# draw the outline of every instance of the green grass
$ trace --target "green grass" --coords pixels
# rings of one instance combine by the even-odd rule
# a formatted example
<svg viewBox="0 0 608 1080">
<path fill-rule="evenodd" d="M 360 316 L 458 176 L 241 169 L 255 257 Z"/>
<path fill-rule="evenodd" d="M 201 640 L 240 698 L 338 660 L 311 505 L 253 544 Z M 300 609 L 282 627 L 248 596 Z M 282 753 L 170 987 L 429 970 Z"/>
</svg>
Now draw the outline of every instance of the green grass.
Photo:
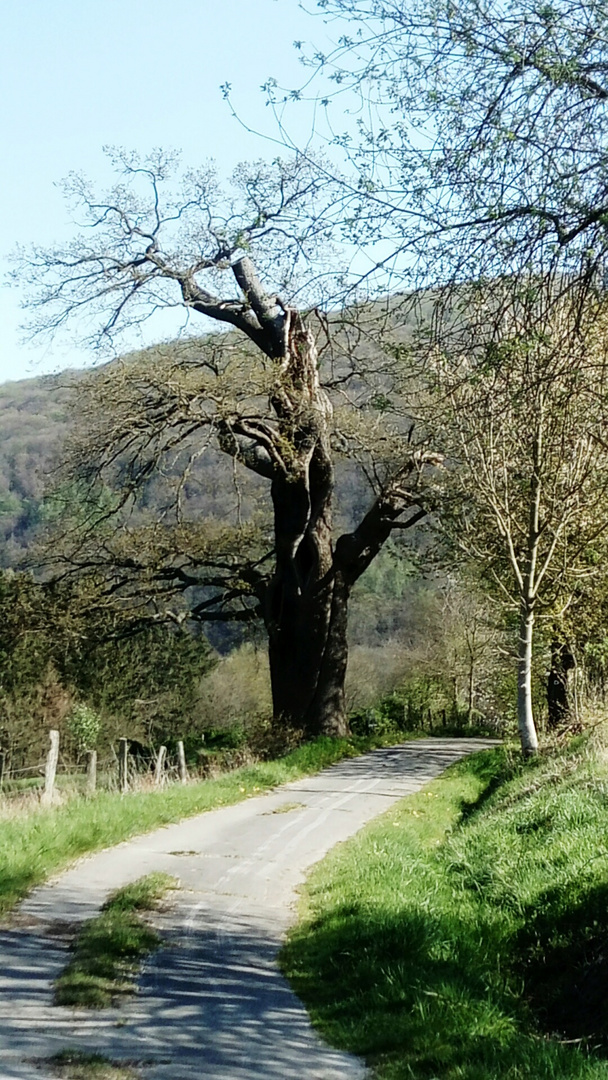
<svg viewBox="0 0 608 1080">
<path fill-rule="evenodd" d="M 83 924 L 73 945 L 71 961 L 55 982 L 54 1002 L 58 1005 L 93 1008 L 106 1008 L 136 990 L 135 981 L 142 959 L 160 945 L 160 936 L 141 916 L 141 912 L 152 911 L 170 888 L 176 887 L 176 880 L 165 873 L 153 873 L 113 893 L 104 905 L 99 916 Z"/>
<path fill-rule="evenodd" d="M 344 739 L 320 738 L 299 748 L 280 759 L 240 769 L 217 778 L 186 785 L 175 785 L 158 791 L 134 792 L 123 797 L 115 793 L 101 791 L 92 799 L 75 797 L 62 806 L 38 809 L 0 819 L 0 915 L 8 911 L 35 886 L 82 855 L 120 842 L 133 836 L 202 812 L 233 803 L 320 770 L 341 759 L 359 754 L 375 746 L 395 740 L 394 736 Z"/>
<path fill-rule="evenodd" d="M 608 1078 L 608 784 L 608 769 L 603 750 L 579 744 L 566 753 L 549 755 L 527 765 L 503 748 L 470 757 L 419 793 L 407 799 L 332 853 L 315 869 L 304 890 L 302 921 L 292 932 L 282 955 L 283 968 L 325 1037 L 335 1045 L 366 1057 L 378 1080 L 540 1080 Z"/>
<path fill-rule="evenodd" d="M 115 1063 L 103 1056 L 95 1053 L 86 1053 L 69 1049 L 60 1052 L 49 1059 L 38 1061 L 41 1066 L 49 1066 L 52 1072 L 63 1080 L 135 1080 L 140 1074 L 128 1065 Z"/>
</svg>

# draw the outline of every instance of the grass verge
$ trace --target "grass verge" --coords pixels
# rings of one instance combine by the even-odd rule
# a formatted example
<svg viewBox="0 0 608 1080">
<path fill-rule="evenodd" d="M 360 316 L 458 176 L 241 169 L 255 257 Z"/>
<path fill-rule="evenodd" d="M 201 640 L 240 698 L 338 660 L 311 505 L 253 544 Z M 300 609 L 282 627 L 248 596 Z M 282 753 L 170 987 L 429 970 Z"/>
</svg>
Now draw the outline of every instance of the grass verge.
<svg viewBox="0 0 608 1080">
<path fill-rule="evenodd" d="M 216 778 L 186 785 L 176 785 L 157 791 L 128 793 L 125 797 L 109 792 L 99 792 L 93 799 L 75 798 L 62 806 L 36 809 L 23 816 L 16 816 L 0 821 L 0 915 L 7 912 L 32 888 L 82 855 L 120 842 L 133 836 L 202 812 L 234 803 L 282 784 L 319 771 L 337 761 L 395 741 L 399 736 L 352 737 L 345 739 L 320 738 L 302 746 L 282 758 L 236 770 Z"/>
<path fill-rule="evenodd" d="M 526 766 L 502 748 L 469 758 L 368 826 L 354 839 L 334 850 L 313 872 L 305 888 L 302 918 L 282 952 L 282 967 L 328 1042 L 366 1057 L 378 1080 L 558 1080 L 606 1080 L 608 1040 L 608 844 L 608 768 L 604 750 L 577 742 L 567 753 L 553 754 Z"/>
<path fill-rule="evenodd" d="M 160 936 L 142 917 L 141 913 L 153 910 L 169 889 L 176 886 L 176 880 L 165 873 L 153 873 L 130 884 L 111 895 L 104 905 L 99 916 L 83 924 L 74 943 L 71 961 L 55 982 L 54 1003 L 58 1005 L 93 1008 L 105 1008 L 114 1004 L 121 998 L 135 992 L 135 980 L 142 959 L 160 945 Z"/>
<path fill-rule="evenodd" d="M 63 1080 L 138 1080 L 139 1074 L 130 1066 L 113 1062 L 101 1055 L 94 1053 L 90 1054 L 68 1049 L 63 1051 L 44 1061 L 40 1061 L 39 1065 L 48 1065 L 53 1073 Z"/>
</svg>

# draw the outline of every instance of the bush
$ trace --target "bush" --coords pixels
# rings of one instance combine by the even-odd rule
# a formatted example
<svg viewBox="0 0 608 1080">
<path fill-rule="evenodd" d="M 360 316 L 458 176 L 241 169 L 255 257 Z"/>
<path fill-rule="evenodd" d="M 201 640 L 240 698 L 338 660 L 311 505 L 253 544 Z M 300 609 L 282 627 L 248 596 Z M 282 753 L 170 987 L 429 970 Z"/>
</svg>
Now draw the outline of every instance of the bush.
<svg viewBox="0 0 608 1080">
<path fill-rule="evenodd" d="M 234 727 L 222 729 L 207 729 L 202 733 L 201 740 L 204 750 L 210 751 L 241 748 L 247 742 L 247 735 L 242 726 L 238 725 Z"/>
<path fill-rule="evenodd" d="M 488 724 L 477 711 L 470 718 L 468 711 L 450 697 L 450 688 L 438 679 L 427 676 L 407 680 L 399 689 L 384 697 L 372 707 L 358 710 L 349 717 L 352 734 L 366 736 L 371 735 L 382 736 L 417 731 L 436 731 L 446 735 L 473 734 L 495 734 L 498 726 L 494 723 Z"/>
<path fill-rule="evenodd" d="M 66 727 L 74 742 L 79 754 L 94 748 L 99 737 L 101 726 L 101 718 L 95 710 L 82 702 L 72 707 L 66 718 Z"/>
</svg>

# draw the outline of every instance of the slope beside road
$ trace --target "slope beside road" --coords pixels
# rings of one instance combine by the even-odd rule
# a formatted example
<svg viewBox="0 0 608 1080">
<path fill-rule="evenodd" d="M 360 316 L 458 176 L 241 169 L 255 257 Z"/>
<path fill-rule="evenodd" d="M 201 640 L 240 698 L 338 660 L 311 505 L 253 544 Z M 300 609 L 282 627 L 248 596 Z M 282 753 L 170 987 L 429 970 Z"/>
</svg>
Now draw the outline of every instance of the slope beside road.
<svg viewBox="0 0 608 1080">
<path fill-rule="evenodd" d="M 367 1072 L 359 1060 L 326 1047 L 313 1032 L 305 1010 L 279 972 L 276 959 L 285 930 L 294 917 L 296 891 L 310 865 L 404 796 L 411 794 L 463 756 L 496 744 L 485 739 L 424 739 L 346 760 L 315 776 L 304 778 L 267 794 L 163 828 L 83 860 L 55 880 L 35 890 L 20 907 L 12 924 L 0 931 L 0 1080 L 45 1080 L 51 1074 L 44 1060 L 66 1048 L 102 1054 L 113 1060 L 134 1062 L 150 1080 L 363 1080 Z M 170 909 L 159 916 L 158 924 L 166 944 L 145 966 L 137 997 L 125 1006 L 96 1013 L 52 1006 L 52 984 L 66 963 L 69 937 L 78 923 L 95 915 L 110 892 L 154 870 L 178 876 L 181 886 Z"/>
</svg>

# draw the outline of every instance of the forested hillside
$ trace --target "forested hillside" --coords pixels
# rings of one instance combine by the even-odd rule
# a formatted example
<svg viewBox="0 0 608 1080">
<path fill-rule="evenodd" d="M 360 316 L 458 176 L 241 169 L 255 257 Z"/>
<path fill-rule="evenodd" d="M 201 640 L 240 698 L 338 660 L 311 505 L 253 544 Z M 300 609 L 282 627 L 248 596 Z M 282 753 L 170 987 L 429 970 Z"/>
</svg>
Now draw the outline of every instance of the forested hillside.
<svg viewBox="0 0 608 1080">
<path fill-rule="evenodd" d="M 117 631 L 111 619 L 74 615 L 73 626 L 67 613 L 75 602 L 71 594 L 50 599 L 36 617 L 36 651 L 30 647 L 34 596 L 9 581 L 4 599 L 12 611 L 1 647 L 4 658 L 2 739 L 16 761 L 25 761 L 33 747 L 41 755 L 49 722 L 58 726 L 73 700 L 86 700 L 103 716 L 103 740 L 114 739 L 118 731 L 152 743 L 190 733 L 193 745 L 200 745 L 200 733 L 215 728 L 246 728 L 270 714 L 270 683 L 260 632 L 256 624 L 206 623 L 204 632 L 221 659 L 209 669 L 203 648 L 188 649 L 186 639 L 169 667 L 171 635 L 159 630 L 136 646 L 103 641 Z M 513 694 L 506 661 L 497 660 L 493 646 L 500 635 L 472 586 L 467 590 L 427 559 L 425 533 L 415 530 L 392 539 L 354 589 L 349 631 L 351 657 L 347 680 L 347 706 L 362 728 L 377 724 L 434 725 L 498 715 Z M 70 449 L 70 435 L 82 420 L 82 374 L 72 372 L 57 376 L 24 380 L 0 386 L 0 441 L 1 557 L 4 568 L 26 568 L 39 540 L 55 525 L 57 510 L 53 489 L 63 490 L 62 462 Z M 264 511 L 259 477 L 243 475 L 226 456 L 211 453 L 197 456 L 181 492 L 181 512 L 188 521 L 260 521 Z M 142 525 L 159 520 L 183 472 L 183 461 L 173 459 L 172 470 L 156 470 L 130 520 Z M 349 528 L 370 502 L 370 489 L 349 461 L 337 461 L 340 514 L 337 529 Z M 159 676 L 158 664 L 170 674 L 166 686 Z M 386 698 L 388 712 L 378 705 Z"/>
<path fill-rule="evenodd" d="M 72 392 L 68 383 L 76 380 L 77 376 L 71 373 L 67 376 L 36 377 L 0 385 L 0 566 L 14 566 L 24 555 L 43 516 L 42 503 L 45 486 L 69 429 L 68 402 Z"/>
<path fill-rule="evenodd" d="M 61 466 L 70 437 L 79 418 L 78 385 L 83 373 L 68 371 L 57 375 L 30 378 L 0 385 L 0 567 L 17 567 L 22 565 L 34 541 L 54 514 L 53 492 L 61 483 Z M 185 516 L 194 520 L 202 517 L 220 520 L 246 520 L 259 510 L 258 499 L 263 485 L 254 477 L 235 476 L 234 464 L 220 456 L 200 454 L 190 472 L 180 495 Z M 337 519 L 336 528 L 347 527 L 369 500 L 369 489 L 345 461 L 338 466 L 338 483 L 344 496 L 339 502 L 348 516 Z M 137 517 L 148 522 L 164 510 L 169 491 L 174 488 L 182 463 L 176 458 L 171 475 L 157 473 L 148 482 L 144 509 L 138 508 Z M 161 350 L 150 349 L 149 354 L 153 360 Z M 196 452 L 196 443 L 193 439 L 187 452 Z M 132 360 L 138 360 L 142 354 L 133 354 Z"/>
<path fill-rule="evenodd" d="M 77 387 L 81 374 L 71 371 L 55 376 L 35 377 L 0 385 L 0 565 L 11 568 L 20 565 L 52 514 L 52 491 L 61 482 L 57 472 L 63 458 L 66 444 L 78 418 Z M 202 458 L 192 475 L 184 493 L 190 513 L 222 518 L 234 512 L 238 497 L 232 482 L 232 469 L 219 460 L 209 469 L 207 460 Z M 162 509 L 163 494 L 162 477 L 155 477 L 147 496 L 147 510 L 151 516 Z"/>
</svg>

